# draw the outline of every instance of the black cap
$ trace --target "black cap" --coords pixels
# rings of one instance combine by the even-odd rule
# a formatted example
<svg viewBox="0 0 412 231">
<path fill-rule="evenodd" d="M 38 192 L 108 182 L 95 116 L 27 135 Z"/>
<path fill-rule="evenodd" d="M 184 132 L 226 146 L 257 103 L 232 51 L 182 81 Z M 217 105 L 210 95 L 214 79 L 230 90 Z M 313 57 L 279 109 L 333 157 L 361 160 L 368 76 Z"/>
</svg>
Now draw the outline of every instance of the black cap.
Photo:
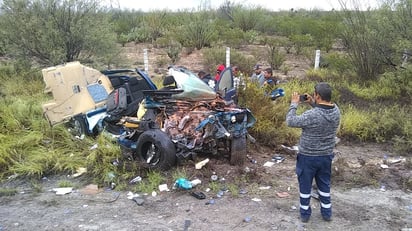
<svg viewBox="0 0 412 231">
<path fill-rule="evenodd" d="M 332 88 L 328 83 L 324 82 L 319 82 L 315 87 L 315 91 L 323 100 L 327 101 L 331 101 L 332 92 Z"/>
</svg>

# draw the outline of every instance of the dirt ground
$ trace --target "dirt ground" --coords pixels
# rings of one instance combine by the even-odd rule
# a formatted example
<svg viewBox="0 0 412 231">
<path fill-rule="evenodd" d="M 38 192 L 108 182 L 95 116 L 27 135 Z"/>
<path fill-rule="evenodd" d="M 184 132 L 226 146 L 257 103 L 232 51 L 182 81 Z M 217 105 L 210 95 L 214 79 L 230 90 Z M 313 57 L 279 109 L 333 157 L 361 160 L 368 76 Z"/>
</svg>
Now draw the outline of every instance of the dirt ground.
<svg viewBox="0 0 412 231">
<path fill-rule="evenodd" d="M 156 190 L 157 195 L 140 195 L 133 200 L 128 198 L 131 192 L 113 190 L 108 187 L 97 190 L 85 190 L 87 183 L 67 194 L 58 195 L 53 190 L 61 180 L 73 181 L 78 184 L 82 176 L 75 178 L 50 176 L 41 183 L 42 192 L 35 192 L 28 182 L 16 181 L 5 181 L 1 187 L 13 187 L 19 190 L 17 195 L 0 197 L 0 230 L 153 230 L 361 230 L 399 230 L 408 231 L 412 230 L 412 196 L 410 191 L 402 191 L 397 184 L 385 184 L 400 171 L 411 174 L 410 170 L 404 168 L 404 162 L 389 164 L 387 169 L 380 167 L 386 154 L 390 160 L 398 160 L 399 156 L 393 156 L 381 146 L 369 144 L 347 145 L 337 145 L 333 167 L 336 171 L 342 159 L 346 161 L 346 171 L 352 173 L 354 178 L 366 166 L 373 166 L 377 171 L 386 173 L 379 185 L 357 188 L 349 187 L 338 181 L 332 184 L 333 221 L 329 222 L 322 221 L 319 209 L 319 202 L 313 197 L 311 201 L 313 213 L 309 223 L 301 223 L 299 219 L 299 195 L 296 178 L 294 173 L 295 161 L 295 153 L 288 151 L 276 153 L 267 148 L 252 148 L 248 152 L 251 159 L 241 167 L 229 165 L 228 160 L 212 158 L 202 169 L 196 171 L 192 163 L 183 163 L 192 175 L 190 179 L 199 179 L 203 182 L 191 190 L 173 189 L 173 185 L 168 184 L 169 192 Z M 230 185 L 235 174 L 249 176 L 248 185 L 239 184 L 238 192 L 232 192 L 223 186 Z M 218 193 L 208 190 L 211 175 L 215 172 L 220 182 L 224 178 L 227 184 L 222 183 L 223 187 Z M 277 153 L 286 159 L 279 163 L 273 162 L 271 157 Z M 204 192 L 206 199 L 196 199 L 190 192 Z M 270 167 L 262 166 L 269 161 L 275 164 Z"/>
</svg>

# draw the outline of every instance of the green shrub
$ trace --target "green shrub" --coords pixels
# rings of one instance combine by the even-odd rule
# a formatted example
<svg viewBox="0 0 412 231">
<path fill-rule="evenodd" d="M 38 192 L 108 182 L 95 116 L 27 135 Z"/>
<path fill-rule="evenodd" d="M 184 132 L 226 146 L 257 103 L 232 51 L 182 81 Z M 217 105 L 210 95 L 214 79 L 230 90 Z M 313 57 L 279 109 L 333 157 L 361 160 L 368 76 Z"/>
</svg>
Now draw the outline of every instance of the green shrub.
<svg viewBox="0 0 412 231">
<path fill-rule="evenodd" d="M 203 50 L 203 54 L 204 62 L 205 66 L 209 67 L 208 71 L 211 73 L 214 73 L 216 69 L 217 65 L 226 63 L 226 48 L 224 47 L 219 47 L 217 48 L 204 48 Z M 231 64 L 234 65 L 238 66 L 241 72 L 244 73 L 251 73 L 252 69 L 252 68 L 256 63 L 256 59 L 253 57 L 247 56 L 243 54 L 235 49 L 231 49 Z"/>
<path fill-rule="evenodd" d="M 409 131 L 410 127 L 410 122 L 405 122 L 404 118 L 409 117 L 409 112 L 401 108 L 397 104 L 390 107 L 381 108 L 378 106 L 363 110 L 358 109 L 350 105 L 342 108 L 342 114 L 340 135 L 346 137 L 355 138 L 361 141 L 388 142 L 397 136 L 399 141 L 399 137 L 406 136 L 410 137 Z M 407 131 L 402 130 L 405 126 Z"/>
<path fill-rule="evenodd" d="M 222 64 L 226 62 L 225 55 L 226 49 L 222 47 L 219 47 L 215 48 L 206 48 L 202 49 L 203 51 L 204 64 L 210 69 L 208 71 L 211 73 L 215 73 L 217 65 L 220 64 Z"/>
<path fill-rule="evenodd" d="M 334 70 L 341 76 L 346 74 L 349 75 L 354 75 L 354 70 L 353 66 L 352 66 L 348 56 L 342 53 L 332 52 L 331 53 L 327 53 L 321 56 L 324 57 L 324 61 L 327 65 L 327 69 L 330 70 Z"/>
<path fill-rule="evenodd" d="M 136 191 L 146 193 L 150 193 L 158 190 L 158 186 L 161 184 L 165 183 L 165 179 L 163 175 L 159 172 L 155 171 L 149 171 L 148 174 L 147 178 L 145 179 L 136 186 Z"/>
<path fill-rule="evenodd" d="M 253 113 L 257 120 L 256 124 L 252 127 L 251 132 L 256 139 L 261 143 L 269 145 L 278 145 L 283 143 L 288 144 L 295 144 L 298 137 L 298 131 L 295 129 L 288 128 L 285 123 L 285 118 L 289 105 L 290 100 L 288 96 L 272 101 L 265 93 L 264 89 L 260 88 L 255 82 L 249 81 L 247 78 L 246 85 L 246 89 L 240 93 L 239 100 L 239 104 L 248 107 Z M 293 81 L 285 85 L 279 86 L 285 89 L 288 95 L 292 85 L 297 82 Z"/>
<path fill-rule="evenodd" d="M 312 45 L 313 41 L 313 39 L 311 35 L 309 34 L 302 35 L 298 34 L 295 34 L 290 37 L 290 40 L 293 42 L 296 53 L 298 55 L 302 53 L 303 49 L 304 48 Z"/>
<path fill-rule="evenodd" d="M 168 56 L 171 60 L 172 64 L 175 64 L 180 58 L 180 53 L 182 49 L 182 47 L 180 43 L 176 42 L 170 42 L 166 49 L 166 52 Z"/>
</svg>

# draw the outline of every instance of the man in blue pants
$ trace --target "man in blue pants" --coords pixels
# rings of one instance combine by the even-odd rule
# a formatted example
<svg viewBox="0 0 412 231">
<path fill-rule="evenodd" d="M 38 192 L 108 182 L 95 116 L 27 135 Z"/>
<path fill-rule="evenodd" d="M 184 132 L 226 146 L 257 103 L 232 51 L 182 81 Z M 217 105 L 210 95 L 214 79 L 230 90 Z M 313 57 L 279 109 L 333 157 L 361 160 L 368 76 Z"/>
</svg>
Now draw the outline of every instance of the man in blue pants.
<svg viewBox="0 0 412 231">
<path fill-rule="evenodd" d="M 302 128 L 302 133 L 299 142 L 299 151 L 297 156 L 296 171 L 299 184 L 300 198 L 300 214 L 302 222 L 308 222 L 311 215 L 310 201 L 312 184 L 314 178 L 318 189 L 320 204 L 320 211 L 322 216 L 325 221 L 331 221 L 332 212 L 330 192 L 331 178 L 331 167 L 333 156 L 333 151 L 335 144 L 335 139 L 340 120 L 340 111 L 336 104 L 331 103 L 332 89 L 329 84 L 322 82 L 316 85 L 314 95 L 305 94 L 301 96 L 296 92 L 292 94 L 290 107 L 286 117 L 287 126 L 293 127 Z M 300 115 L 296 115 L 297 105 L 302 102 L 309 103 L 313 108 L 304 112 Z"/>
</svg>

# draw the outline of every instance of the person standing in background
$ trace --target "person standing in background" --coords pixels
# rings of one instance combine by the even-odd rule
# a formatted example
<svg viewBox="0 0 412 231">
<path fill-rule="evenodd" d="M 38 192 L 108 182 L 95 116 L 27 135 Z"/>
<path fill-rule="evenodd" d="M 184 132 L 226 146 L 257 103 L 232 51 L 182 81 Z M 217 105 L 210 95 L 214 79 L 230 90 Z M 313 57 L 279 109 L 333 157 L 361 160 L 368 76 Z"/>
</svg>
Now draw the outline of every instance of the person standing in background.
<svg viewBox="0 0 412 231">
<path fill-rule="evenodd" d="M 225 65 L 221 64 L 219 65 L 218 66 L 216 71 L 215 80 L 217 83 L 220 79 L 220 76 L 221 74 L 225 69 L 226 68 Z"/>
<path fill-rule="evenodd" d="M 279 84 L 279 80 L 278 80 L 274 77 L 273 76 L 273 70 L 270 68 L 266 68 L 263 72 L 264 80 L 261 86 L 261 87 L 268 86 L 273 86 Z"/>
<path fill-rule="evenodd" d="M 233 76 L 234 88 L 238 89 L 240 87 L 245 88 L 245 83 L 243 78 L 243 74 L 240 71 L 238 66 L 233 66 L 232 69 Z"/>
<path fill-rule="evenodd" d="M 253 69 L 254 71 L 254 72 L 251 77 L 252 81 L 254 81 L 258 83 L 260 87 L 261 85 L 262 87 L 264 80 L 264 76 L 260 65 L 258 64 L 256 64 Z"/>
</svg>

